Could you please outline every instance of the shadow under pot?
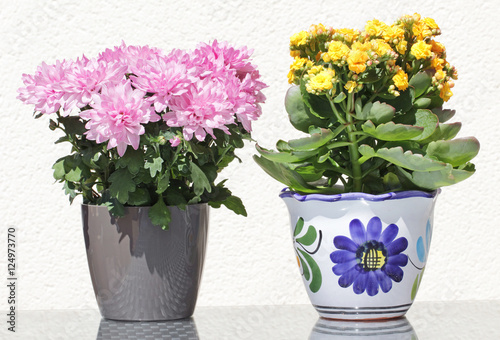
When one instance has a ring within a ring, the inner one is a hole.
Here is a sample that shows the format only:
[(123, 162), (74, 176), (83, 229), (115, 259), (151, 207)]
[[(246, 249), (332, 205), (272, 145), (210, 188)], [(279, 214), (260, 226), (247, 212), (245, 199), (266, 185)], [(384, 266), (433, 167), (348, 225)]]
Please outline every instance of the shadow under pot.
[(126, 207), (124, 217), (114, 218), (105, 206), (87, 205), (83, 204), (82, 209), (82, 220), (89, 270), (96, 298), (102, 317), (107, 319), (129, 321), (153, 321), (181, 319), (189, 317), (193, 314), (197, 298), (204, 261), (208, 228), (208, 204), (188, 205), (184, 211), (174, 207), (169, 207), (172, 219), (167, 230), (163, 230), (158, 226), (153, 225), (148, 217), (149, 207)]

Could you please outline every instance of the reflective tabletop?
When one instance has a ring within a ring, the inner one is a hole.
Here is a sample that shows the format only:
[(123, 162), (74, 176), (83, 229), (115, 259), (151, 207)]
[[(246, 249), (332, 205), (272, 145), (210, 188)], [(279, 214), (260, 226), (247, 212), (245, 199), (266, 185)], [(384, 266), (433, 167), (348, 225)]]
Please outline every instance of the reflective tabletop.
[(346, 322), (320, 319), (311, 305), (207, 307), (199, 306), (191, 319), (163, 322), (121, 322), (101, 319), (98, 310), (68, 310), (18, 311), (15, 334), (7, 330), (8, 325), (4, 321), (0, 330), (0, 339), (114, 339), (118, 340), (133, 339), (276, 339), (381, 339), (385, 340), (400, 339), (434, 339), (438, 340), (449, 339), (500, 339), (500, 301), (472, 301), (468, 302), (416, 302), (405, 317), (381, 322)]

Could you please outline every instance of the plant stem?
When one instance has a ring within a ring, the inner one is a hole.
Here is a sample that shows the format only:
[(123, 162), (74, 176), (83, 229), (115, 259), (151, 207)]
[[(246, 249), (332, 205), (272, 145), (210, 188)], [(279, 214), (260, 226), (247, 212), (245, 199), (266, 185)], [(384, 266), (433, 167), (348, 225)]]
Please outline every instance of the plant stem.
[[(347, 132), (349, 140), (352, 143), (349, 146), (349, 150), (350, 160), (352, 167), (352, 175), (353, 183), (352, 192), (362, 192), (362, 175), (361, 166), (359, 162), (360, 155), (358, 149), (358, 141), (356, 138), (357, 131), (355, 126), (353, 123), (353, 117), (352, 112), (346, 112), (346, 117), (349, 124), (347, 127)], [(354, 102), (354, 93), (352, 93), (351, 101)]]

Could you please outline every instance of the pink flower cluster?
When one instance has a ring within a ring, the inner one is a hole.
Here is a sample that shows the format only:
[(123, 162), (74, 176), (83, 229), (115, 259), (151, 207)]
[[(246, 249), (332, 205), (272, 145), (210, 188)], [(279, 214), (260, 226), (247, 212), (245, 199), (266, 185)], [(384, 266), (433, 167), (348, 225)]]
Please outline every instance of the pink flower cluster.
[[(34, 75), (23, 75), (24, 86), (19, 89), (18, 99), (35, 106), (35, 111), (45, 114), (58, 112), (63, 116), (77, 114), (86, 121), (86, 137), (99, 143), (107, 142), (108, 149), (116, 147), (120, 157), (124, 154), (128, 145), (138, 149), (141, 136), (145, 131), (144, 125), (162, 120), (168, 126), (182, 128), (183, 138), (190, 141), (193, 137), (202, 142), (208, 134), (215, 138), (214, 129), (219, 129), (229, 134), (228, 125), (240, 123), (246, 131), (251, 132), (251, 123), (261, 115), (260, 104), (266, 100), (261, 91), (267, 86), (261, 81), (259, 71), (249, 60), (252, 52), (245, 47), (237, 49), (227, 44), (214, 41), (211, 45), (202, 43), (192, 53), (176, 49), (165, 55), (161, 50), (144, 46), (127, 46), (123, 43), (113, 49), (107, 49), (96, 58), (89, 59), (84, 56), (74, 61), (57, 61), (52, 65), (41, 63)], [(173, 147), (181, 142), (177, 136), (170, 141)]]

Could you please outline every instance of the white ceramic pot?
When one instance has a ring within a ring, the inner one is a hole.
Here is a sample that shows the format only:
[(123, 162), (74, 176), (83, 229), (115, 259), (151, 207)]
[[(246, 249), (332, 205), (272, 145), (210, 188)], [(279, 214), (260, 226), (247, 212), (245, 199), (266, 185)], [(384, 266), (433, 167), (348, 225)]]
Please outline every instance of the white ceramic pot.
[(317, 194), (301, 195), (285, 189), (280, 195), (287, 205), (290, 214), (292, 235), (298, 263), (309, 298), (321, 317), (331, 319), (354, 320), (370, 320), (400, 317), (405, 314), (412, 304), (421, 281), (427, 258), (432, 233), (434, 205), (438, 192), (408, 191), (375, 195), (360, 193), (349, 193), (337, 195), (321, 195)]

